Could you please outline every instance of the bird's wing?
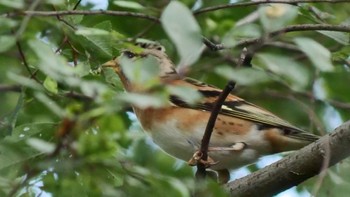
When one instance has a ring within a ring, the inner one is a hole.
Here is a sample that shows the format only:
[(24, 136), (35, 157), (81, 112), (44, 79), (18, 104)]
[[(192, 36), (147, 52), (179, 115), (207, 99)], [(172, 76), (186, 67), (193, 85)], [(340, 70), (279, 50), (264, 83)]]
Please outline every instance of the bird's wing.
[[(221, 108), (220, 114), (252, 121), (253, 122), (258, 123), (261, 129), (268, 128), (280, 128), (284, 131), (285, 135), (297, 139), (309, 141), (316, 141), (319, 137), (310, 133), (304, 131), (294, 126), (270, 112), (253, 104), (248, 102), (243, 99), (236, 96), (231, 93), (226, 99)], [(202, 82), (190, 78), (186, 78), (183, 80), (178, 80), (176, 85), (181, 85), (191, 86), (197, 89), (203, 95), (203, 99), (199, 102), (194, 105), (190, 105), (185, 102), (178, 97), (174, 96), (170, 96), (170, 100), (174, 105), (182, 107), (200, 110), (211, 111), (219, 95), (221, 94), (222, 90), (213, 86), (210, 86)]]

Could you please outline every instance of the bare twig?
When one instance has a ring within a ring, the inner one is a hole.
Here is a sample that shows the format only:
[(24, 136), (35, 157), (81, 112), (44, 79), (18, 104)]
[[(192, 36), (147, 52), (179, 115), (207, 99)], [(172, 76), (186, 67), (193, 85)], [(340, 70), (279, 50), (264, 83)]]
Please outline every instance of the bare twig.
[[(19, 40), (22, 34), (25, 30), (32, 16), (32, 15), (29, 14), (25, 16), (23, 20), (22, 20), (20, 25), (15, 35), (16, 36), (16, 40)], [(29, 11), (34, 11), (39, 4), (41, 0), (35, 0), (30, 4), (29, 9), (28, 11), (31, 12)]]
[(288, 4), (307, 3), (349, 3), (349, 0), (255, 0), (257, 1), (242, 2), (227, 4), (219, 5), (205, 8), (198, 10), (194, 12), (194, 15), (197, 15), (218, 10), (231, 8), (242, 7), (252, 6), (257, 5), (264, 4), (281, 3)]
[(212, 51), (217, 51), (227, 48), (222, 44), (215, 44), (208, 39), (204, 37), (202, 37), (203, 43)]
[(17, 85), (4, 85), (0, 84), (0, 92), (21, 92), (21, 86)]
[(86, 96), (86, 95), (75, 92), (71, 92), (73, 91), (66, 93), (65, 93), (61, 96), (65, 97), (72, 98), (76, 100), (88, 102), (94, 101), (94, 98), (92, 97)]
[(121, 16), (126, 16), (140, 18), (153, 21), (158, 23), (160, 22), (159, 18), (152, 16), (140, 13), (123, 11), (100, 10), (99, 10), (66, 10), (62, 11), (26, 11), (9, 13), (8, 16), (24, 15), (35, 16), (42, 16), (46, 17), (55, 16), (78, 15), (102, 15)]
[(82, 0), (78, 0), (78, 1), (73, 8), (73, 10), (76, 10), (79, 5), (80, 5), (81, 1)]
[[(205, 161), (208, 159), (208, 151), (209, 143), (214, 126), (218, 115), (221, 110), (224, 101), (225, 101), (227, 97), (234, 88), (235, 86), (235, 82), (231, 81), (229, 81), (225, 88), (221, 93), (219, 97), (215, 103), (211, 112), (210, 118), (209, 119), (202, 139), (201, 144), (200, 153), (201, 151), (202, 155), (201, 159)], [(206, 174), (206, 168), (204, 164), (199, 162), (197, 165), (196, 179), (200, 179), (205, 178)]]
[(320, 30), (329, 31), (350, 32), (350, 25), (339, 25), (319, 24), (302, 24), (298, 25), (291, 25), (281, 29), (268, 33), (262, 37), (242, 40), (238, 42), (232, 47), (228, 47), (223, 44), (216, 44), (212, 43), (208, 38), (203, 37), (203, 43), (209, 48), (214, 51), (224, 50), (225, 49), (230, 49), (239, 46), (246, 46), (254, 44), (259, 44), (259, 47), (262, 47), (264, 45), (274, 45), (278, 47), (282, 47), (287, 48), (290, 50), (300, 51), (295, 46), (279, 43), (281, 42), (270, 42), (272, 39), (283, 34), (291, 32), (306, 31), (315, 31)]
[[(200, 160), (207, 161), (208, 157), (208, 151), (210, 139), (215, 125), (216, 120), (221, 110), (221, 108), (228, 95), (229, 95), (234, 88), (236, 84), (234, 81), (230, 80), (227, 84), (224, 89), (219, 96), (214, 105), (209, 118), (203, 137), (201, 141), (201, 145), (200, 150), (201, 156)], [(239, 61), (237, 65), (239, 68), (241, 65), (250, 66), (251, 66), (251, 62), (252, 58), (253, 50), (249, 50), (249, 51), (245, 48), (242, 52)], [(199, 162), (198, 161), (197, 167), (196, 178), (198, 179), (202, 179), (206, 177), (206, 167), (203, 163)]]
[(329, 31), (349, 32), (350, 32), (350, 25), (339, 25), (319, 24), (302, 24), (300, 25), (291, 25), (279, 30), (268, 33), (265, 37), (260, 38), (250, 39), (243, 40), (238, 42), (235, 46), (245, 46), (250, 45), (256, 43), (264, 42), (266, 39), (270, 39), (289, 32), (304, 31), (324, 30)]
[[(61, 18), (61, 16), (57, 16), (59, 15), (56, 16), (58, 20), (62, 22), (71, 28), (71, 29), (76, 30), (77, 28), (72, 25), (67, 21)], [(81, 0), (79, 0), (74, 6), (72, 10), (76, 10), (77, 8), (81, 2)], [(57, 11), (55, 8), (55, 6), (53, 6), (54, 10)]]
[[(288, 156), (273, 164), (266, 167), (247, 176), (228, 183), (227, 188), (230, 192), (231, 196), (239, 197), (242, 196), (246, 197), (255, 196), (272, 196), (291, 187), (298, 185), (309, 178), (319, 174), (324, 164), (324, 160), (329, 158), (328, 167), (332, 166), (344, 159), (350, 156), (350, 149), (348, 148), (350, 145), (350, 120), (336, 129), (331, 133), (323, 137), (319, 140)], [(329, 147), (329, 153), (330, 157), (326, 158), (325, 152), (328, 145)]]
[(28, 64), (25, 56), (21, 45), (19, 41), (16, 41), (16, 45), (20, 56), (23, 63), (23, 64), (30, 75), (30, 78), (35, 80), (36, 82), (41, 83), (36, 77), (35, 75), (36, 73), (35, 71), (33, 74), (29, 67), (29, 64)]

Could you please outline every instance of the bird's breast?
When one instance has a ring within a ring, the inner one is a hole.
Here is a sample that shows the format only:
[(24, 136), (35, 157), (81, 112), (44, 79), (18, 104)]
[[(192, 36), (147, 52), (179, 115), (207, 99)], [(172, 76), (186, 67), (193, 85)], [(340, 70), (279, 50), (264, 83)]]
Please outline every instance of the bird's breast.
[[(210, 114), (209, 112), (202, 111), (184, 108), (172, 107), (161, 109), (151, 109), (141, 110), (135, 109), (135, 112), (143, 128), (151, 137), (156, 144), (167, 153), (182, 160), (188, 161), (199, 148)], [(258, 127), (249, 121), (221, 115), (217, 119), (211, 138), (209, 147), (230, 147), (239, 142), (243, 142), (248, 145), (241, 151), (209, 151), (209, 157), (220, 162), (211, 168), (216, 169), (229, 168), (231, 169), (243, 166), (253, 162), (262, 155), (268, 153), (271, 149), (270, 144), (265, 138), (264, 133), (256, 128)]]

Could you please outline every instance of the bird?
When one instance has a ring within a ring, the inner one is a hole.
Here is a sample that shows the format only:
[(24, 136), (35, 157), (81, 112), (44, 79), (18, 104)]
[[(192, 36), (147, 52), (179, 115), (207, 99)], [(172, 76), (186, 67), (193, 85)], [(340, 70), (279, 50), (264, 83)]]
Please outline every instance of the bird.
[(162, 85), (170, 85), (182, 88), (191, 88), (203, 97), (193, 104), (188, 103), (178, 96), (170, 94), (166, 105), (159, 107), (146, 107), (132, 106), (133, 110), (143, 129), (162, 150), (174, 157), (186, 161), (193, 166), (200, 162), (204, 163), (209, 169), (217, 173), (218, 183), (227, 183), (230, 179), (230, 171), (255, 162), (262, 156), (288, 151), (297, 150), (319, 139), (319, 136), (310, 133), (296, 127), (265, 109), (249, 102), (231, 93), (226, 98), (217, 117), (209, 144), (207, 161), (201, 161), (198, 150), (214, 104), (221, 93), (222, 89), (191, 78), (185, 77), (176, 70), (176, 66), (167, 55), (163, 46), (156, 42), (136, 42), (134, 47), (122, 50), (120, 56), (102, 64), (102, 68), (112, 68), (119, 77), (126, 91), (133, 93), (146, 93), (152, 91), (142, 87), (128, 78), (123, 69), (127, 66), (150, 57), (154, 58), (158, 68), (157, 77)]

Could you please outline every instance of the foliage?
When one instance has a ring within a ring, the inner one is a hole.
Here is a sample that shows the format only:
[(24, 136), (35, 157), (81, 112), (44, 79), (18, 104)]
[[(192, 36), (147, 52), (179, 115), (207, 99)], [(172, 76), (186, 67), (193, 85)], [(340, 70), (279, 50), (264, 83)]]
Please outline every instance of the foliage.
[[(304, 24), (340, 24), (349, 25), (349, 4), (305, 3), (296, 5), (282, 4), (265, 4), (230, 8), (195, 14), (198, 9), (230, 2), (226, 1), (193, 0), (175, 1), (109, 1), (107, 10), (134, 12), (159, 18), (158, 23), (143, 17), (103, 15), (71, 15), (44, 17), (21, 13), (27, 10), (49, 11), (78, 10), (90, 11), (96, 5), (75, 0), (11, 1), (0, 1), (0, 101), (0, 196), (107, 196), (191, 196), (195, 191), (201, 196), (226, 196), (225, 192), (213, 181), (198, 183), (193, 178), (193, 169), (156, 148), (143, 133), (133, 114), (128, 111), (130, 103), (145, 106), (159, 106), (165, 102), (170, 91), (194, 101), (186, 95), (196, 96), (188, 90), (181, 90), (171, 87), (150, 95), (136, 95), (124, 93), (118, 77), (110, 69), (100, 70), (99, 65), (119, 55), (119, 50), (128, 46), (127, 40), (141, 37), (157, 41), (164, 45), (169, 56), (192, 77), (220, 87), (230, 78), (238, 83), (235, 92), (249, 101), (265, 107), (301, 128), (322, 135), (350, 117), (350, 93), (348, 85), (350, 81), (349, 33), (338, 31), (298, 31), (281, 35), (266, 41), (263, 46), (256, 45), (251, 68), (235, 68), (243, 47), (242, 40), (258, 38), (270, 32), (284, 28), (289, 25)], [(316, 192), (320, 196), (327, 196), (336, 190), (340, 196), (349, 193), (349, 161), (345, 161), (327, 172), (325, 178), (317, 177), (298, 187), (298, 192)], [(141, 83), (150, 86), (160, 85), (154, 79), (153, 71), (141, 66), (137, 66), (129, 71)], [(201, 42), (201, 35), (215, 42), (224, 44), (227, 49), (215, 52), (205, 49)], [(252, 170), (258, 167), (254, 165), (247, 169)]]

